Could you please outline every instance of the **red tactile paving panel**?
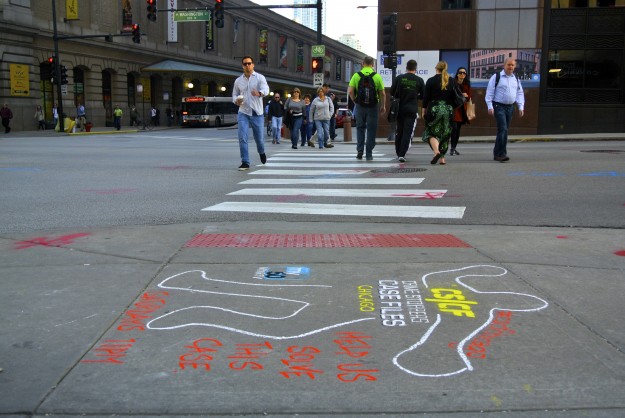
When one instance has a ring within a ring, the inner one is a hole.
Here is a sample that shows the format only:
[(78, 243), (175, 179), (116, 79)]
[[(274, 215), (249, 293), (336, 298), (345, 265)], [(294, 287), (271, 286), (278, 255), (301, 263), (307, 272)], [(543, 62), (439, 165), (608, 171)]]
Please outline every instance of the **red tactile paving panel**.
[(450, 248), (470, 248), (470, 245), (450, 234), (198, 234), (184, 245), (185, 247), (242, 248), (337, 248), (396, 247), (427, 247)]

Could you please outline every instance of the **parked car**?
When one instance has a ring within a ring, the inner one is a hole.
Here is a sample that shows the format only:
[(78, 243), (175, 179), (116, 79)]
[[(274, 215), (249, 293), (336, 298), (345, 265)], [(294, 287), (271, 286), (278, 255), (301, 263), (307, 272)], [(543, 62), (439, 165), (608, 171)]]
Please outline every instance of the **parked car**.
[(346, 117), (350, 117), (352, 126), (354, 126), (355, 122), (352, 111), (346, 108), (339, 108), (337, 117), (336, 118), (336, 127), (341, 129), (346, 118)]

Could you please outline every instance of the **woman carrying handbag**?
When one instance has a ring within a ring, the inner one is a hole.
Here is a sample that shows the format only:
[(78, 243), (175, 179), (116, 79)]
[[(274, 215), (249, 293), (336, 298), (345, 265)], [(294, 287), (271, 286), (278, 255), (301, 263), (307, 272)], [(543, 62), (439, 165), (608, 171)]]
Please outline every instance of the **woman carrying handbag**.
[(450, 149), (449, 156), (460, 155), (456, 148), (459, 141), (461, 126), (464, 124), (469, 124), (470, 120), (467, 114), (467, 107), (473, 106), (471, 89), (470, 84), (470, 80), (467, 74), (467, 69), (464, 67), (459, 67), (456, 72), (455, 77), (455, 81), (460, 88), (464, 97), (468, 98), (464, 106), (461, 106), (455, 109), (452, 121), (452, 131), (450, 141)]

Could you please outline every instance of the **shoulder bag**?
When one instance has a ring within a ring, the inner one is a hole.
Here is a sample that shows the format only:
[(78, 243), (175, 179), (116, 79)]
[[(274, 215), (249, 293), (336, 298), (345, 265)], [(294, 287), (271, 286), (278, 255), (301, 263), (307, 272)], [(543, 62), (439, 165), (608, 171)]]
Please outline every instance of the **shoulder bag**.
[(454, 82), (453, 84), (453, 88), (454, 96), (453, 95), (454, 108), (458, 108), (466, 103), (467, 99), (466, 98), (463, 94), (461, 89), (458, 83)]

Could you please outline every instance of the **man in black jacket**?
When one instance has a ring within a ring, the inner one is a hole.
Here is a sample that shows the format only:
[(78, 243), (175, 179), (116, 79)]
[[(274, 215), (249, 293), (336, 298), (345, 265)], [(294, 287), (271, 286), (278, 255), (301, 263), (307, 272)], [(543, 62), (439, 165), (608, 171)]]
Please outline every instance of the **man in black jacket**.
[(280, 99), (280, 93), (274, 93), (274, 98), (269, 104), (269, 108), (268, 115), (271, 120), (272, 132), (273, 137), (272, 142), (274, 144), (280, 144), (282, 123), (282, 120), (284, 112), (284, 105)]
[(397, 120), (397, 128), (395, 138), (395, 146), (397, 157), (400, 162), (406, 162), (405, 156), (410, 147), (412, 138), (417, 121), (418, 107), (418, 100), (423, 97), (425, 83), (422, 78), (416, 75), (417, 67), (417, 61), (410, 59), (406, 65), (406, 72), (395, 79), (390, 91), (392, 97), (398, 96), (400, 98), (399, 109)]

